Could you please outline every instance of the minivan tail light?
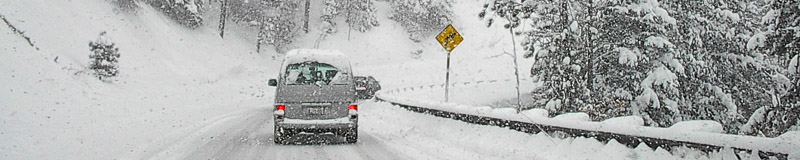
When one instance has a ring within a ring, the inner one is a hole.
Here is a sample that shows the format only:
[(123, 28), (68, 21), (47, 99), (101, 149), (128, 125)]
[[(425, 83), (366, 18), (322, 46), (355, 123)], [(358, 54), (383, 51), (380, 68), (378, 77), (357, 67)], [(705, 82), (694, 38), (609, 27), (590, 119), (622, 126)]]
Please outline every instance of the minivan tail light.
[(284, 115), (285, 105), (275, 105), (275, 109), (273, 113), (275, 117), (275, 122), (282, 122), (284, 119)]
[(357, 112), (358, 106), (356, 104), (352, 104), (348, 106), (348, 111), (350, 119), (350, 121), (357, 122), (358, 116), (357, 116), (358, 114), (358, 110)]

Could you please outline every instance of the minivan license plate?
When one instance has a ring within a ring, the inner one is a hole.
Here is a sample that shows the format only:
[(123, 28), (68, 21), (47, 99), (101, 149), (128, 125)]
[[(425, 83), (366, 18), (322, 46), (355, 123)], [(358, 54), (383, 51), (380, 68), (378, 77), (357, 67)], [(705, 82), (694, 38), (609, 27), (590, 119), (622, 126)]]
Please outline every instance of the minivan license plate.
[(313, 108), (308, 108), (308, 111), (310, 114), (319, 115), (325, 114), (325, 108), (321, 107), (311, 107)]

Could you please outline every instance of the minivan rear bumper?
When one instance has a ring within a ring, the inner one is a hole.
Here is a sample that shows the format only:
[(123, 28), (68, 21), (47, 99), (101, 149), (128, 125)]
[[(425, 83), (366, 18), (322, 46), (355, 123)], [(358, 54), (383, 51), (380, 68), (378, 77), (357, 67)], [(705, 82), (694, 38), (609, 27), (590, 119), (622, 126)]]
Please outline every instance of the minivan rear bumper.
[(348, 117), (344, 117), (340, 118), (321, 120), (311, 120), (295, 119), (291, 119), (285, 118), (283, 121), (275, 123), (276, 126), (281, 128), (296, 129), (336, 129), (353, 128), (357, 126), (357, 122), (352, 120)]

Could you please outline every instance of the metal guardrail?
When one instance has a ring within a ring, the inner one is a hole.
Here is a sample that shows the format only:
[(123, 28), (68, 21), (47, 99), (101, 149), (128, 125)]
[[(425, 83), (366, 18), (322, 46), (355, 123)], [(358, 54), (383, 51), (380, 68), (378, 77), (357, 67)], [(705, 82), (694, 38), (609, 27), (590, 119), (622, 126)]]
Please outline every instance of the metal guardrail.
[[(482, 116), (446, 111), (423, 106), (417, 106), (395, 102), (376, 96), (376, 100), (387, 102), (405, 109), (416, 112), (446, 118), (457, 120), (469, 123), (502, 127), (517, 131), (534, 134), (539, 132), (554, 133), (571, 137), (584, 137), (596, 139), (605, 143), (613, 139), (620, 143), (632, 148), (634, 148), (643, 143), (653, 149), (661, 148), (671, 150), (679, 147), (683, 147), (695, 149), (705, 152), (719, 151), (727, 147), (695, 142), (673, 140), (653, 137), (641, 136), (579, 129), (559, 126), (540, 124)], [(783, 153), (764, 151), (757, 151), (761, 159), (775, 158), (784, 160), (788, 158), (788, 153)], [(743, 152), (748, 154), (752, 154), (753, 150), (744, 148), (729, 147), (734, 150), (737, 155)], [(389, 92), (396, 93), (400, 91), (413, 90), (418, 87), (407, 87), (409, 88), (397, 89)], [(433, 88), (435, 84), (430, 86), (421, 86), (418, 88), (427, 87)]]

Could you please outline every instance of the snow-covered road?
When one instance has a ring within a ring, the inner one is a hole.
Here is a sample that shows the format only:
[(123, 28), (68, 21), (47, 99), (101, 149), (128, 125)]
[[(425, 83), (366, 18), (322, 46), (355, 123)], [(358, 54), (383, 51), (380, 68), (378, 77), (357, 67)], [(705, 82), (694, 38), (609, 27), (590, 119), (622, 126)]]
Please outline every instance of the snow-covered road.
[[(360, 141), (355, 144), (345, 144), (342, 137), (331, 135), (299, 135), (292, 140), (298, 144), (288, 145), (280, 145), (273, 143), (273, 129), (271, 109), (265, 108), (258, 108), (232, 113), (208, 122), (203, 126), (193, 131), (177, 134), (166, 139), (180, 138), (180, 141), (167, 143), (162, 146), (155, 145), (150, 148), (144, 148), (145, 152), (151, 154), (140, 155), (139, 158), (160, 159), (277, 159), (409, 159), (401, 153), (392, 151), (385, 146), (385, 142), (374, 137), (372, 133), (362, 130)], [(363, 125), (362, 127), (375, 129), (373, 125)]]
[[(363, 101), (361, 105), (360, 140), (355, 144), (345, 144), (342, 137), (331, 135), (301, 135), (293, 138), (297, 144), (287, 145), (279, 145), (272, 142), (273, 134), (272, 119), (269, 108), (250, 109), (232, 113), (201, 123), (205, 125), (186, 130), (166, 136), (159, 144), (150, 145), (142, 149), (141, 155), (134, 155), (128, 158), (169, 159), (286, 159), (439, 159), (470, 159), (478, 157), (493, 157), (510, 156), (525, 159), (533, 158), (533, 153), (520, 154), (494, 153), (486, 153), (477, 145), (463, 145), (449, 139), (452, 135), (444, 134), (440, 131), (442, 127), (454, 128), (466, 124), (454, 125), (442, 125), (449, 120), (432, 117), (423, 117), (383, 102)], [(433, 123), (425, 122), (433, 119)], [(478, 127), (488, 129), (493, 127)], [(308, 140), (312, 142), (303, 142)]]
[(358, 142), (354, 144), (345, 144), (342, 137), (330, 135), (302, 135), (294, 138), (298, 144), (280, 145), (272, 143), (273, 130), (269, 108), (246, 109), (228, 114), (203, 122), (195, 127), (166, 135), (162, 140), (139, 149), (135, 154), (124, 156), (123, 159), (639, 159), (708, 158), (703, 153), (692, 151), (672, 155), (664, 149), (655, 150), (642, 146), (632, 149), (613, 141), (606, 144), (593, 139), (581, 138), (551, 138), (543, 134), (528, 134), (497, 127), (477, 125), (411, 112), (385, 102), (364, 101), (360, 105), (361, 117)]

